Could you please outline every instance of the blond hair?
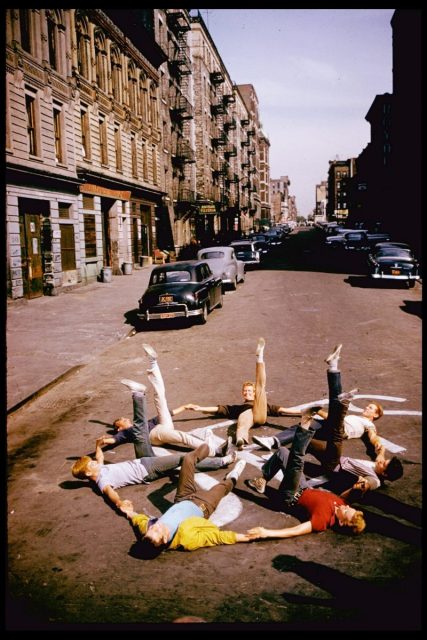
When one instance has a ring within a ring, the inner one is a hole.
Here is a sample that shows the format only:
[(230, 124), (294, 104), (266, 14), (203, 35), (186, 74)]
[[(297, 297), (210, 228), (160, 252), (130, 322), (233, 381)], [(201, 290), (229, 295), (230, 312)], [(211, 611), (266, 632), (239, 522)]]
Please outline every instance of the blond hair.
[(357, 535), (363, 532), (366, 527), (366, 522), (364, 518), (364, 515), (362, 511), (356, 511), (349, 525), (351, 527), (352, 531), (355, 535)]
[(252, 381), (244, 381), (242, 385), (242, 390), (247, 386), (252, 386), (255, 390), (255, 383)]
[(86, 479), (87, 477), (86, 473), (88, 469), (88, 464), (93, 460), (88, 456), (84, 456), (76, 460), (71, 469), (71, 471), (73, 476), (80, 479)]

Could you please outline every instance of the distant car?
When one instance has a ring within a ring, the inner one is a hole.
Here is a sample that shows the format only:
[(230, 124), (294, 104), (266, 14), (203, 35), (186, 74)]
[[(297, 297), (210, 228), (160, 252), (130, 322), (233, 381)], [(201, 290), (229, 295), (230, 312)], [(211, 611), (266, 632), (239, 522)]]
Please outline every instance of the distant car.
[(374, 246), (374, 251), (378, 250), (379, 249), (391, 247), (397, 247), (405, 249), (411, 249), (410, 245), (406, 243), (400, 242), (388, 241), (384, 241), (386, 242), (377, 242)]
[(415, 281), (420, 279), (419, 270), (419, 265), (410, 248), (404, 248), (396, 246), (389, 246), (387, 247), (382, 247), (369, 254), (368, 259), (368, 264), (370, 271), (370, 275), (373, 279), (380, 280), (388, 280), (403, 281), (407, 287), (411, 288), (415, 286)]
[(242, 261), (247, 265), (260, 265), (260, 253), (256, 249), (255, 242), (251, 241), (233, 241), (230, 245), (234, 250), (237, 258)]
[(343, 248), (349, 250), (367, 250), (377, 243), (390, 240), (389, 234), (385, 233), (371, 233), (364, 230), (348, 230), (339, 235), (327, 237), (326, 240), (326, 244), (332, 248)]
[(234, 248), (229, 246), (217, 246), (213, 247), (209, 247), (199, 250), (197, 254), (198, 259), (207, 262), (215, 277), (221, 278), (224, 285), (229, 285), (233, 291), (237, 288), (237, 284), (245, 282), (245, 265), (243, 261), (237, 259), (235, 253)]
[(206, 323), (208, 314), (215, 307), (222, 307), (222, 279), (214, 276), (206, 261), (193, 260), (172, 263), (154, 267), (151, 273), (148, 287), (140, 299), (138, 317), (146, 322), (154, 320), (164, 320), (174, 318), (195, 318), (201, 324)]

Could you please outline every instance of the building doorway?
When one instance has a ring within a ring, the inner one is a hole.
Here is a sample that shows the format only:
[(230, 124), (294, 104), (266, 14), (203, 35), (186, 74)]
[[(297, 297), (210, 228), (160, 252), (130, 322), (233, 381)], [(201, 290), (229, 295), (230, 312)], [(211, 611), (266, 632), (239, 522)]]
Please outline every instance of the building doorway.
[(42, 240), (41, 235), (41, 220), (42, 216), (50, 216), (49, 202), (44, 201), (19, 198), (19, 218), (22, 274), (24, 296), (30, 299), (43, 296)]

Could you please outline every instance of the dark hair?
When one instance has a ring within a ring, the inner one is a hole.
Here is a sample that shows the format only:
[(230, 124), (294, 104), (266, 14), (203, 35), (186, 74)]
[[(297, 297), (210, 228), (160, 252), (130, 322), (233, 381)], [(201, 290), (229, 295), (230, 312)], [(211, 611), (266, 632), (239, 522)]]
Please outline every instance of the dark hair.
[(402, 477), (403, 473), (403, 467), (401, 461), (394, 455), (390, 460), (390, 461), (385, 470), (384, 478), (390, 481), (394, 481)]
[(139, 559), (149, 560), (158, 557), (166, 547), (166, 545), (162, 545), (158, 547), (154, 546), (150, 541), (145, 539), (135, 541), (129, 551), (129, 555), (134, 558)]

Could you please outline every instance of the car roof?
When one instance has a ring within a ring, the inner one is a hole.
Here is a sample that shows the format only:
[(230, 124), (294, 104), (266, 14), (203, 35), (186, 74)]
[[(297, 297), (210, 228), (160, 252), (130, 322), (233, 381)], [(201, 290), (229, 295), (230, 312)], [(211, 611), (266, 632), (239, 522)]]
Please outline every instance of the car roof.
[(198, 253), (200, 253), (204, 251), (221, 251), (228, 250), (228, 251), (233, 247), (227, 246), (218, 246), (214, 245), (216, 246), (205, 247), (201, 249), (198, 250)]
[(153, 271), (170, 271), (181, 270), (184, 268), (189, 267), (193, 268), (197, 266), (202, 264), (206, 264), (206, 260), (190, 260), (186, 261), (179, 261), (172, 263), (170, 263), (163, 265), (154, 266)]

